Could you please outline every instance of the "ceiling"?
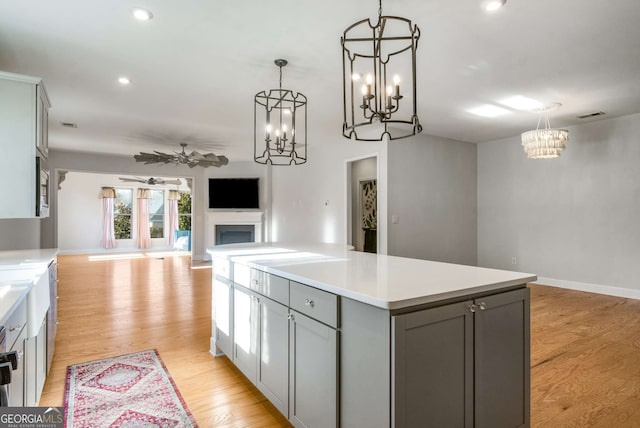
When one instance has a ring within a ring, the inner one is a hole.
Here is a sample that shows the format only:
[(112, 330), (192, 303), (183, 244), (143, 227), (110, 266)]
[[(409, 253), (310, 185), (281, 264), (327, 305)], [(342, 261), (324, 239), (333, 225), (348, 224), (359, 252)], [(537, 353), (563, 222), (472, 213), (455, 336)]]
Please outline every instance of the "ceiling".
[[(278, 70), (272, 60), (285, 57), (290, 63), (284, 70), (283, 86), (304, 93), (308, 99), (309, 145), (320, 145), (328, 133), (342, 139), (342, 57), (339, 37), (350, 24), (367, 17), (376, 18), (378, 5), (375, 0), (327, 0), (314, 2), (296, 0), (192, 1), (158, 0), (88, 2), (84, 0), (0, 0), (0, 70), (43, 77), (53, 106), (50, 112), (50, 147), (58, 149), (131, 155), (142, 150), (179, 151), (179, 142), (186, 142), (193, 148), (227, 155), (232, 161), (251, 159), (253, 136), (253, 96), (261, 90), (278, 87)], [(420, 27), (421, 36), (418, 47), (418, 113), (425, 133), (476, 143), (517, 135), (536, 126), (537, 115), (513, 110), (507, 115), (489, 119), (472, 115), (466, 110), (488, 103), (500, 106), (499, 100), (520, 94), (544, 103), (559, 102), (563, 107), (550, 115), (553, 127), (564, 127), (595, 119), (576, 119), (578, 115), (600, 111), (608, 118), (640, 112), (640, 25), (640, 2), (633, 0), (511, 0), (499, 11), (487, 14), (481, 7), (481, 0), (385, 0), (383, 14), (407, 17)], [(135, 20), (129, 11), (135, 6), (152, 10), (155, 19), (145, 22)], [(133, 83), (121, 87), (116, 79), (125, 74)], [(63, 128), (61, 122), (77, 123), (77, 129)]]

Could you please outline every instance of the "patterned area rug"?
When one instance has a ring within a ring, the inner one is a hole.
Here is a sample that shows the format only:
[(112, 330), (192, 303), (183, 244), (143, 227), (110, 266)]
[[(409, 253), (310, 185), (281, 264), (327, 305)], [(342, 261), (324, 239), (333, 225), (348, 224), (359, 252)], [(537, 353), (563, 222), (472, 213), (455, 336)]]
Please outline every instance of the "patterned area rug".
[(155, 349), (141, 352), (68, 366), (65, 393), (65, 427), (107, 428), (197, 427), (197, 424)]

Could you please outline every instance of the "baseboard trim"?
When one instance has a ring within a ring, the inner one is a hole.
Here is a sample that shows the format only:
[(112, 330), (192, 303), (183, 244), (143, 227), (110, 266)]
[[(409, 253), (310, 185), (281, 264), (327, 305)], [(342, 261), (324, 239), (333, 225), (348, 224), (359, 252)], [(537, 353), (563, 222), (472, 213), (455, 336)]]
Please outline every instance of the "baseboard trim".
[(537, 277), (538, 279), (532, 283), (536, 284), (545, 285), (574, 290), (627, 298), (640, 300), (640, 290), (596, 284), (571, 281), (542, 277)]

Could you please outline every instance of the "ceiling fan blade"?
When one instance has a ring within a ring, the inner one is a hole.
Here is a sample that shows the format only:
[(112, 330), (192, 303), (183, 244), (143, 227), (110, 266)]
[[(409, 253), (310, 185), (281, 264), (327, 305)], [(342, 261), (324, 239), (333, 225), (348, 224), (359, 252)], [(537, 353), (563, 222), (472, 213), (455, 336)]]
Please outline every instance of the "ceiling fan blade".
[(177, 179), (175, 180), (163, 180), (163, 184), (171, 184), (180, 185), (182, 184), (181, 180)]
[(129, 182), (137, 182), (146, 183), (146, 180), (137, 179), (135, 178), (130, 178), (120, 177), (118, 178), (122, 181)]

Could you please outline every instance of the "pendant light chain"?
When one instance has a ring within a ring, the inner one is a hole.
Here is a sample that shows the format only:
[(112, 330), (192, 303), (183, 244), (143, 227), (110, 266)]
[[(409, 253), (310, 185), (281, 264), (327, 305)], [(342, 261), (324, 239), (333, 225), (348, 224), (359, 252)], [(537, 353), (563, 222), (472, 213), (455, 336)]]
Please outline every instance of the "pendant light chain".
[(379, 0), (379, 8), (378, 13), (380, 18), (382, 15), (382, 0)]

